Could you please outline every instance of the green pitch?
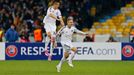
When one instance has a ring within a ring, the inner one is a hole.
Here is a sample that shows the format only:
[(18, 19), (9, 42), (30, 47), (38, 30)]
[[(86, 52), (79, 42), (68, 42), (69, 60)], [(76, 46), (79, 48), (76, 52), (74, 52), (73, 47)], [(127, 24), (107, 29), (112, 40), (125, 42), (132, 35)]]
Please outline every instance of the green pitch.
[(0, 75), (134, 75), (134, 61), (74, 61), (74, 66), (75, 64), (74, 68), (69, 67), (67, 63), (65, 63), (63, 64), (62, 71), (59, 73), (57, 73), (56, 68), (55, 66), (57, 65), (59, 61), (54, 61), (50, 62), (46, 61), (0, 61)]

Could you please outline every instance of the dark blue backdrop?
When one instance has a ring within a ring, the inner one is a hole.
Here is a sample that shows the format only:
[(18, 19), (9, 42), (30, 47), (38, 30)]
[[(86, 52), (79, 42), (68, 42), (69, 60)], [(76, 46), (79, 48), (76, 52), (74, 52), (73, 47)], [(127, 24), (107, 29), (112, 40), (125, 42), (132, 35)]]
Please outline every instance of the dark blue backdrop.
[[(44, 50), (45, 43), (6, 43), (6, 53), (5, 51), (6, 56), (6, 60), (47, 60), (48, 57), (46, 55), (45, 57)], [(54, 50), (53, 54), (54, 52), (54, 54), (52, 58), (54, 60), (60, 60), (62, 58), (63, 52), (61, 45), (61, 44), (58, 43), (58, 47), (55, 49)], [(15, 56), (14, 53), (17, 51), (18, 51), (18, 54), (17, 52)], [(36, 50), (32, 49), (36, 47)], [(23, 50), (21, 49), (23, 46)], [(17, 48), (14, 48), (15, 46)], [(24, 50), (25, 47), (26, 50)], [(13, 56), (10, 56), (12, 55), (13, 53)], [(12, 47), (13, 45), (14, 47)], [(29, 47), (29, 51), (28, 49)], [(10, 53), (11, 55), (9, 55)], [(39, 48), (41, 49), (38, 49)]]
[(134, 60), (134, 43), (122, 43), (122, 60)]

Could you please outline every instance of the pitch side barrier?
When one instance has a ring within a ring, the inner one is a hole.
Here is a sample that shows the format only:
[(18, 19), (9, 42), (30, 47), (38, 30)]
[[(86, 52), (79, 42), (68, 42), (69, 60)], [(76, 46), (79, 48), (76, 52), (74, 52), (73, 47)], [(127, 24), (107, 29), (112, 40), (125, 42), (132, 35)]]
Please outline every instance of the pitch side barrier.
[[(75, 57), (74, 60), (134, 60), (134, 44), (132, 43), (117, 43), (119, 42), (115, 43), (92, 43), (84, 42), (86, 43), (80, 42), (74, 42), (73, 45), (75, 47), (77, 47), (77, 52)], [(44, 49), (45, 43), (0, 43), (0, 60), (47, 60), (47, 56), (45, 56), (44, 51), (45, 47)], [(62, 58), (63, 54), (63, 49), (60, 43), (58, 43), (58, 47), (54, 49), (53, 55), (52, 59), (55, 60), (60, 60)]]

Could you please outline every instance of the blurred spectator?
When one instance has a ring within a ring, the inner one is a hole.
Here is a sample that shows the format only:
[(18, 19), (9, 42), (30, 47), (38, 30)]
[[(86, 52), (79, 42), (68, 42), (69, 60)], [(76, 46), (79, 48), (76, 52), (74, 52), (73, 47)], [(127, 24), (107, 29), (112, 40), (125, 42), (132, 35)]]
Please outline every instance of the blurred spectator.
[(7, 42), (17, 42), (17, 41), (19, 37), (18, 33), (16, 32), (15, 27), (14, 25), (11, 25), (11, 28), (8, 29), (5, 35), (5, 37)]
[(94, 42), (94, 33), (91, 38), (91, 36), (86, 36), (83, 41), (84, 42)]
[(131, 41), (131, 43), (134, 43), (134, 36)]
[(34, 31), (34, 38), (35, 42), (42, 42), (43, 38), (43, 34), (41, 29), (38, 25)]
[(117, 42), (111, 35), (108, 40), (108, 41), (105, 42)]
[(134, 35), (134, 26), (132, 26), (131, 29), (130, 35)]
[(3, 39), (3, 35), (4, 33), (1, 26), (0, 27), (0, 42), (4, 41), (3, 40), (2, 37)]
[(24, 27), (20, 32), (20, 42), (23, 43), (30, 42), (29, 35), (27, 27)]

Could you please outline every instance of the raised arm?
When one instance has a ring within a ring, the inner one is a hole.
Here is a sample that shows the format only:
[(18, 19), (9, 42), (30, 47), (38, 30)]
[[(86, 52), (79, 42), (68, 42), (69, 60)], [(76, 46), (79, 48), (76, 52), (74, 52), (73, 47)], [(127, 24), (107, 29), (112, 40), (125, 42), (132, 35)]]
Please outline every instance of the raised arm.
[(16, 12), (12, 11), (12, 16), (14, 20), (15, 18), (15, 13)]
[(75, 27), (75, 32), (78, 34), (82, 35), (86, 35), (86, 33), (81, 31), (76, 28)]
[(59, 9), (57, 15), (61, 25), (64, 26), (65, 25), (60, 11)]
[(61, 16), (60, 18), (60, 22), (63, 27), (65, 24)]

